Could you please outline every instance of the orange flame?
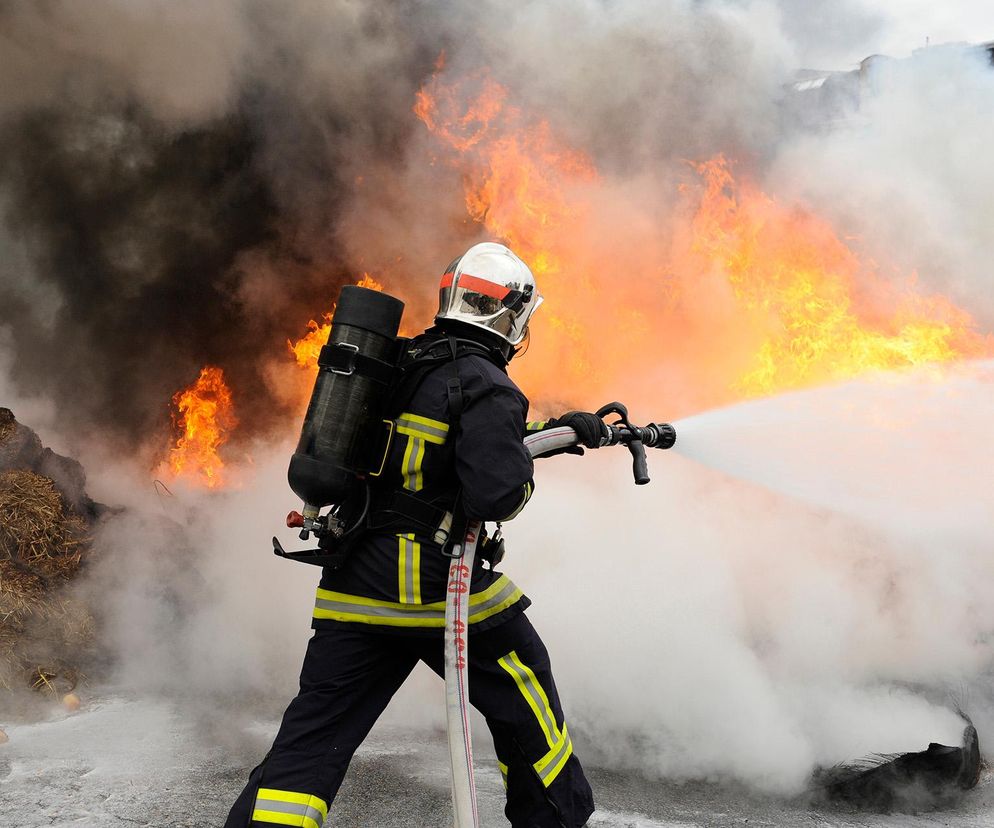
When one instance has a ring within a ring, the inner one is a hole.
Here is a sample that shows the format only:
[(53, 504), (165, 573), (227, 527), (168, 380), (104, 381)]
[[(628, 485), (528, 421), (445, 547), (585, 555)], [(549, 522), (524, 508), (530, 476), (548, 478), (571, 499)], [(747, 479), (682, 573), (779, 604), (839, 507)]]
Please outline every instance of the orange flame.
[[(483, 72), (450, 86), (441, 83), (437, 75), (418, 93), (414, 112), (434, 134), (467, 161), (470, 173), (466, 178), (466, 207), (471, 218), (484, 224), (493, 235), (510, 240), (538, 274), (561, 269), (544, 233), (579, 217), (586, 206), (570, 192), (572, 184), (596, 181), (596, 171), (589, 157), (558, 140), (547, 121), (530, 119), (518, 108), (507, 104), (507, 90)], [(467, 104), (461, 102), (475, 93), (475, 98)]]
[(584, 244), (576, 244), (590, 220), (591, 207), (586, 194), (599, 184), (597, 172), (590, 158), (559, 140), (546, 120), (533, 118), (508, 102), (508, 91), (483, 71), (453, 84), (443, 83), (438, 72), (418, 94), (414, 112), (451, 152), (450, 160), (463, 174), (465, 202), (469, 216), (486, 227), (492, 237), (503, 240), (529, 264), (547, 301), (535, 324), (541, 333), (542, 352), (556, 355), (557, 367), (552, 377), (546, 363), (533, 358), (516, 367), (518, 380), (533, 392), (540, 389), (553, 398), (560, 389), (580, 386), (596, 366), (590, 350), (598, 348), (602, 330), (590, 337), (590, 324), (573, 313), (585, 305), (605, 307), (587, 271), (576, 278)]
[(542, 347), (514, 368), (527, 391), (575, 403), (596, 401), (586, 395), (640, 393), (648, 383), (625, 388), (625, 373), (683, 385), (684, 396), (698, 406), (850, 377), (865, 372), (993, 354), (994, 339), (979, 334), (971, 317), (946, 298), (918, 293), (913, 277), (893, 285), (842, 242), (827, 222), (795, 209), (783, 207), (748, 183), (736, 183), (722, 156), (694, 167), (702, 184), (682, 187), (685, 198), (700, 198), (688, 217), (639, 179), (617, 180), (599, 174), (591, 160), (557, 138), (547, 121), (529, 117), (508, 102), (509, 93), (485, 72), (453, 83), (443, 83), (438, 72), (418, 94), (414, 112), (448, 151), (447, 161), (463, 175), (467, 213), (529, 262), (548, 301), (532, 323)]
[(174, 426), (182, 433), (169, 455), (169, 466), (173, 475), (213, 489), (224, 484), (224, 464), (219, 455), (219, 449), (228, 439), (230, 433), (237, 425), (231, 394), (225, 382), (222, 369), (206, 365), (192, 386), (175, 394), (172, 401), (176, 409), (173, 415)]
[(751, 395), (852, 377), (871, 370), (888, 370), (991, 354), (992, 340), (977, 333), (971, 316), (942, 296), (924, 296), (915, 291), (913, 278), (900, 285), (887, 284), (873, 263), (864, 264), (836, 235), (828, 223), (808, 213), (785, 209), (747, 182), (736, 182), (725, 159), (721, 156), (695, 167), (704, 179), (704, 193), (693, 222), (693, 250), (703, 255), (727, 279), (745, 314), (763, 330), (751, 367), (737, 382), (739, 389)]
[[(287, 340), (288, 347), (299, 366), (311, 369), (316, 368), (321, 349), (327, 342), (331, 327), (331, 321), (334, 311), (334, 306), (332, 311), (323, 314), (321, 324), (312, 319), (307, 322), (308, 333), (297, 341)], [(361, 279), (356, 283), (358, 287), (363, 287), (378, 291), (383, 291), (383, 285), (367, 273), (364, 273)]]

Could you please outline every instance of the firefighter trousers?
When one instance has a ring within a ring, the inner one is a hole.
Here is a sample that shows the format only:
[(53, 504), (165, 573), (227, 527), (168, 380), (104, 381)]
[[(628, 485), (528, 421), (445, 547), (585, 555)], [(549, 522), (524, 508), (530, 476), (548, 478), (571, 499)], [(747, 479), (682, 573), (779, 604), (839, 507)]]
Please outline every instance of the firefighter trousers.
[[(334, 815), (327, 812), (342, 782), (352, 756), (390, 700), (420, 660), (441, 676), (444, 672), (442, 635), (423, 636), (375, 631), (357, 624), (318, 629), (310, 640), (301, 673), (300, 690), (287, 709), (273, 747), (262, 764), (252, 771), (249, 781), (232, 808), (224, 828), (288, 825), (315, 828), (335, 826)], [(507, 792), (505, 813), (513, 828), (581, 828), (593, 811), (592, 792), (572, 748), (546, 648), (524, 613), (496, 627), (470, 636), (469, 686), (471, 703), (486, 717)]]

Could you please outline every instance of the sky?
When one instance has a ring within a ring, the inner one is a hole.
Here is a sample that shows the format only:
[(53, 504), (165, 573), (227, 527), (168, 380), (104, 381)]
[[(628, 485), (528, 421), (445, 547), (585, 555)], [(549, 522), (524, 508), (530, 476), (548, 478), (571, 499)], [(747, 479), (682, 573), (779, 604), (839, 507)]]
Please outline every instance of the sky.
[(843, 0), (815, 3), (810, 0), (784, 0), (781, 4), (788, 29), (809, 32), (808, 36), (802, 36), (799, 57), (808, 68), (849, 69), (868, 55), (878, 53), (902, 58), (925, 44), (928, 37), (932, 44), (960, 41), (978, 43), (994, 40), (994, 13), (990, 3), (983, 0), (950, 0), (940, 3), (929, 0)]

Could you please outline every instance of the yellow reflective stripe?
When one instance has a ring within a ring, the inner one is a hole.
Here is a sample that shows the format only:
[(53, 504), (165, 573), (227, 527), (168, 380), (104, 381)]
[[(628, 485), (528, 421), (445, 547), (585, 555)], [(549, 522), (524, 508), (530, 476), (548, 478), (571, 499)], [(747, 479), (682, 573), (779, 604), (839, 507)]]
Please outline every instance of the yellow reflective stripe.
[(262, 822), (290, 826), (297, 828), (321, 828), (322, 823), (318, 822), (311, 818), (295, 814), (285, 813), (272, 811), (260, 808), (256, 808), (253, 812), (252, 819), (253, 822)]
[(533, 765), (535, 770), (545, 787), (551, 785), (573, 753), (572, 744), (565, 723), (558, 743), (541, 759)]
[[(313, 618), (401, 627), (444, 627), (445, 602), (441, 601), (424, 604), (402, 603), (369, 598), (326, 590), (318, 588)], [(519, 601), (523, 593), (506, 576), (502, 575), (484, 591), (470, 595), (469, 623), (474, 624), (496, 615)]]
[(445, 443), (449, 428), (448, 423), (413, 414), (409, 412), (404, 412), (396, 420), (398, 432), (411, 437), (416, 437), (429, 442), (441, 445)]
[(408, 437), (402, 462), (403, 488), (407, 490), (414, 491), (417, 484), (417, 480), (420, 469), (417, 463), (417, 457), (420, 449), (424, 444), (420, 438), (412, 436)]
[(420, 491), (423, 487), (423, 479), (422, 468), (425, 452), (425, 442), (421, 439), (417, 440), (417, 446), (413, 469), (414, 473), (414, 480), (413, 491)]
[(498, 760), (498, 766), (501, 775), (504, 788), (507, 789), (507, 782), (508, 766)]
[(400, 417), (413, 423), (417, 424), (446, 433), (448, 432), (449, 426), (446, 422), (436, 420), (409, 412), (403, 412)]
[(408, 437), (402, 463), (403, 487), (410, 491), (420, 491), (423, 487), (422, 467), (427, 443), (441, 445), (446, 442), (449, 427), (447, 423), (411, 413), (406, 411), (396, 419), (396, 431)]
[(420, 491), (423, 487), (423, 480), (422, 467), (425, 451), (425, 442), (421, 437), (409, 436), (403, 459), (402, 473), (404, 478), (403, 487), (410, 491)]
[(416, 541), (413, 533), (403, 534), (398, 536), (399, 551), (398, 556), (398, 596), (401, 604), (421, 604), (420, 565), (421, 545)]
[(420, 572), (421, 568), (421, 546), (419, 542), (413, 542), (413, 549), (412, 573), (413, 587), (413, 602), (420, 605), (422, 601)]
[(402, 472), (404, 479), (403, 487), (406, 489), (410, 489), (410, 479), (408, 471), (411, 463), (411, 456), (414, 446), (415, 438), (409, 436), (406, 445), (402, 463)]
[(536, 431), (540, 431), (546, 428), (549, 422), (546, 421), (530, 421), (526, 423), (526, 431), (531, 432)]
[(407, 583), (408, 569), (407, 554), (408, 540), (412, 535), (398, 535), (398, 595), (400, 603), (409, 603), (407, 596)]
[(327, 816), (328, 806), (321, 798), (309, 794), (275, 789), (260, 788), (257, 794), (252, 817), (253, 821), (307, 828), (321, 828)]
[(531, 482), (524, 484), (524, 494), (522, 500), (512, 513), (506, 517), (500, 519), (500, 522), (504, 522), (509, 521), (518, 516), (528, 502), (533, 492), (533, 486)]
[(497, 661), (501, 667), (511, 675), (523, 696), (535, 715), (546, 737), (550, 749), (555, 749), (559, 744), (562, 737), (546, 694), (533, 671), (521, 661), (516, 652), (512, 651)]

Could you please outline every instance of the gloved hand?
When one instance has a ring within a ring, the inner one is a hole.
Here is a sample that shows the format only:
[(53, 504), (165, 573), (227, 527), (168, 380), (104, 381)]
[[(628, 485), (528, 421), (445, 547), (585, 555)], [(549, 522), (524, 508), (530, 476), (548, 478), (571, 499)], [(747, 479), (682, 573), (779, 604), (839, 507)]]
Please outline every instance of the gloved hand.
[(581, 456), (585, 454), (585, 449), (579, 445), (573, 445), (567, 447), (545, 452), (539, 458), (544, 458), (556, 456), (564, 454), (578, 455)]
[(600, 417), (588, 412), (572, 411), (550, 421), (547, 427), (568, 426), (576, 431), (580, 444), (588, 448), (600, 448), (601, 440), (610, 436), (606, 425)]

